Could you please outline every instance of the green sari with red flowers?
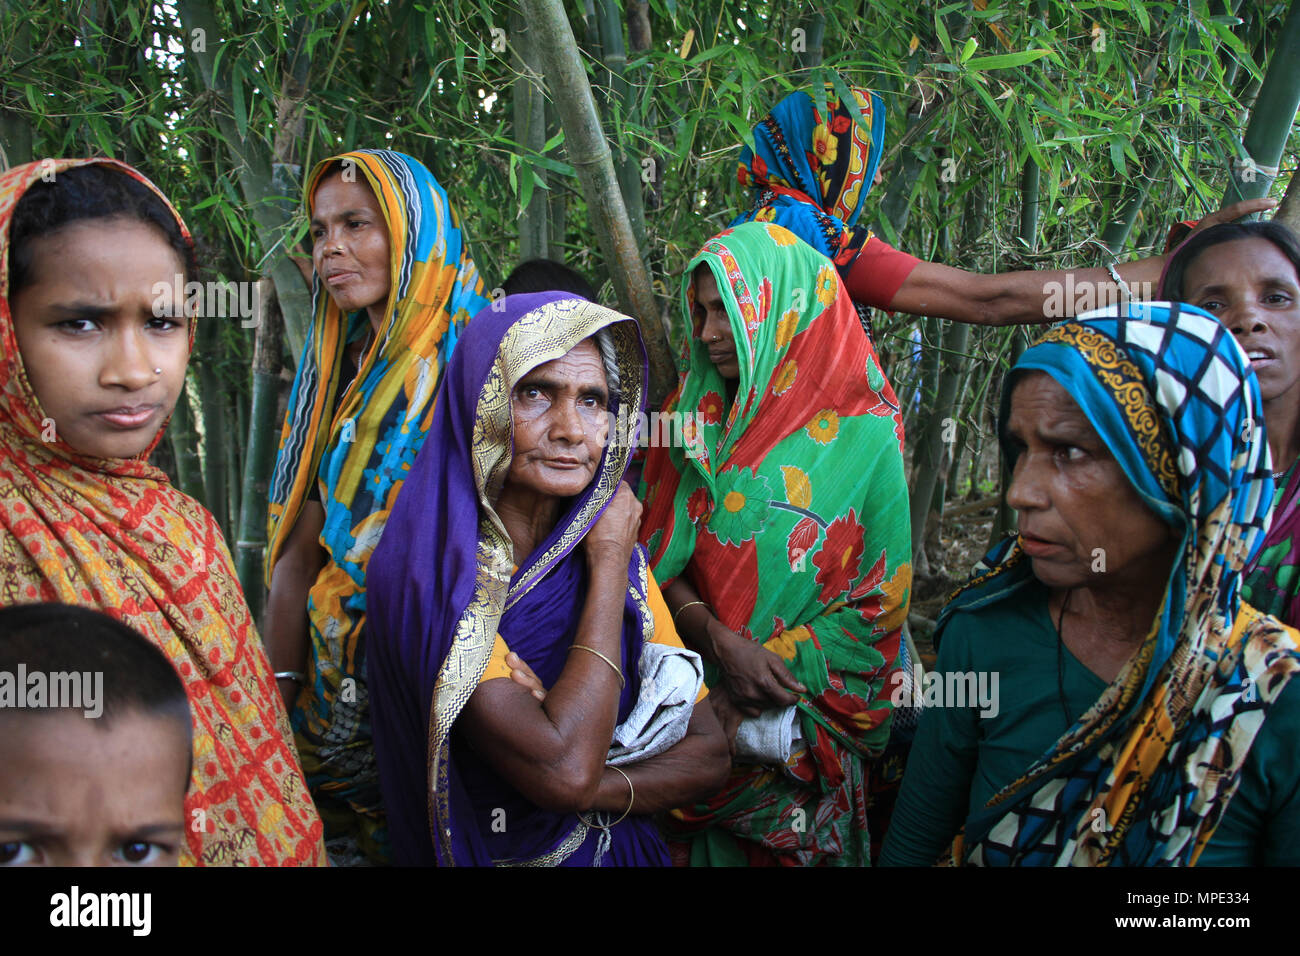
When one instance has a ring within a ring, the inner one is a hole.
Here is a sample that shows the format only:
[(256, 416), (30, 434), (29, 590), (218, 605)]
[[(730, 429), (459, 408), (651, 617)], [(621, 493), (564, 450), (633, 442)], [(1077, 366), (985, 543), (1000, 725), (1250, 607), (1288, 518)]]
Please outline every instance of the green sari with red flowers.
[[(687, 268), (682, 289), (686, 326), (677, 347), (680, 380), (664, 409), (681, 417), (685, 447), (652, 447), (640, 489), (647, 508), (641, 531), (657, 578), (665, 584), (684, 574), (728, 628), (778, 654), (807, 690), (796, 707), (803, 741), (783, 767), (736, 766), (724, 789), (707, 803), (673, 812), (670, 836), (690, 842), (691, 864), (867, 865), (871, 857), (867, 823), (869, 761), (883, 751), (889, 736), (901, 632), (909, 601), (911, 580), (908, 496), (902, 458), (903, 428), (899, 405), (831, 261), (778, 225), (752, 221), (711, 239)], [(712, 271), (730, 316), (740, 371), (735, 400), (728, 406), (726, 384), (691, 331), (694, 270), (702, 263)], [(722, 677), (712, 668), (705, 679), (713, 687)]]

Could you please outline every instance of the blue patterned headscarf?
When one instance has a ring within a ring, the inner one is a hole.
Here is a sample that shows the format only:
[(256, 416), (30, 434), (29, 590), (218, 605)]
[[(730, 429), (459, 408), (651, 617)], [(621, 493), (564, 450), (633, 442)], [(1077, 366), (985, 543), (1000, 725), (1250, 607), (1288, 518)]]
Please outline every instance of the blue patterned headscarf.
[(878, 166), (884, 138), (884, 106), (880, 96), (867, 89), (853, 88), (856, 103), (846, 104), (828, 86), (827, 115), (822, 117), (808, 92), (798, 91), (782, 99), (753, 130), (756, 149), (743, 148), (738, 171), (739, 182), (754, 189), (754, 207), (729, 222), (728, 228), (753, 220), (771, 222), (786, 228), (832, 260), (844, 275), (872, 232), (866, 227), (857, 225)]
[(359, 826), (363, 844), (377, 860), (386, 852), (378, 779), (371, 739), (365, 641), (367, 565), (409, 471), (430, 430), (435, 388), (459, 331), (488, 301), (447, 194), (425, 166), (407, 154), (365, 148), (320, 161), (306, 181), (304, 198), (310, 214), (318, 184), (341, 164), (344, 177), (369, 184), (382, 211), (389, 236), (389, 291), (383, 319), (351, 382), (341, 381), (345, 349), (370, 328), (366, 310), (343, 314), (317, 275), (313, 283), (313, 316), (291, 392), (269, 492), (267, 584), (313, 489), (318, 489), (326, 516), (319, 540), (329, 559), (310, 589), (306, 611), (310, 630), (309, 680), (290, 712), (310, 786), (330, 837)]
[[(1183, 535), (1157, 619), (1146, 641), (1094, 705), (1029, 769), (973, 814), (951, 850), (955, 862), (998, 864), (1194, 864), (1239, 783), (1241, 768), (1266, 711), (1298, 666), (1294, 633), (1239, 601), (1241, 570), (1257, 552), (1267, 529), (1273, 486), (1257, 381), (1235, 339), (1213, 316), (1197, 308), (1167, 303), (1134, 303), (1087, 314), (1053, 327), (1018, 360), (1004, 392), (999, 430), (1006, 428), (1014, 375), (1034, 369), (1051, 375), (1081, 407), (1145, 504)], [(1011, 598), (1032, 579), (1032, 569), (1016, 538), (993, 549), (939, 617), (941, 631), (960, 613)]]

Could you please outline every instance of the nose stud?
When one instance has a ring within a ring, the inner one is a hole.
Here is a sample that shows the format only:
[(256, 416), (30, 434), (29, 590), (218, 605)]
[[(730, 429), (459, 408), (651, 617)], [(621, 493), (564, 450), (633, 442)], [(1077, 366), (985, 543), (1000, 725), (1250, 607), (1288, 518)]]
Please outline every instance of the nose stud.
[(159, 375), (161, 375), (163, 371), (161, 367), (154, 369), (154, 374)]

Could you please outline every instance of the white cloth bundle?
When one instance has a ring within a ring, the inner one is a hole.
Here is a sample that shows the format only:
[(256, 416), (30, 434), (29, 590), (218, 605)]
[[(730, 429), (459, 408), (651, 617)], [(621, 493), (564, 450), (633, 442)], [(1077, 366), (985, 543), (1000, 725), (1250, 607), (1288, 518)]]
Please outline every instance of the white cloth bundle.
[(765, 710), (757, 718), (746, 718), (740, 722), (736, 733), (734, 763), (739, 764), (758, 764), (782, 766), (789, 760), (796, 743), (802, 740), (802, 731), (797, 718), (797, 706), (791, 705), (784, 708)]
[(638, 698), (626, 720), (616, 728), (606, 763), (612, 766), (632, 764), (666, 751), (684, 737), (703, 679), (702, 661), (699, 655), (687, 649), (648, 642), (643, 645), (638, 668), (640, 687)]

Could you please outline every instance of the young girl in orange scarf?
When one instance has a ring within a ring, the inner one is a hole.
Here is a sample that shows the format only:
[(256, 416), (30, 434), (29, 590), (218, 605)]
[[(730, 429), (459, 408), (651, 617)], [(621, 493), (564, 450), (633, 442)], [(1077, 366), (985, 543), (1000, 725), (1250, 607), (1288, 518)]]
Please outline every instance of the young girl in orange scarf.
[(165, 653), (187, 687), (193, 719), (193, 768), (186, 803), (187, 829), (182, 864), (324, 864), (322, 825), (306, 789), (283, 707), (221, 533), (210, 512), (170, 485), (164, 473), (148, 463), (184, 385), (194, 326), (179, 304), (157, 290), (182, 285), (194, 271), (192, 242), (179, 215), (144, 177), (123, 163), (99, 160), (42, 160), (0, 174), (0, 563), (0, 605), (56, 601), (97, 608), (139, 630)]

